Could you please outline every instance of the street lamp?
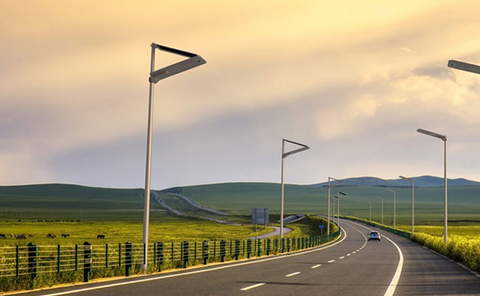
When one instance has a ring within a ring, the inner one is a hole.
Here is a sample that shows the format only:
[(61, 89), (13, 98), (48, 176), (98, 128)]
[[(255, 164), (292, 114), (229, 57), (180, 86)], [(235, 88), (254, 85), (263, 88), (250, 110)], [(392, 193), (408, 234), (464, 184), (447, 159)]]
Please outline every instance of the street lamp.
[[(154, 88), (154, 84), (158, 83), (161, 80), (188, 70), (195, 67), (205, 64), (206, 62), (202, 57), (196, 54), (187, 52), (153, 43), (151, 45), (151, 56), (150, 75), (149, 80), (150, 84), (149, 95), (149, 106), (148, 123), (147, 140), (146, 163), (145, 186), (144, 214), (143, 235), (143, 242), (145, 246), (144, 258), (144, 262), (142, 265), (142, 270), (146, 272), (148, 264), (148, 258), (147, 254), (148, 250), (149, 223), (150, 201), (151, 162), (152, 132), (153, 134), (153, 110)], [(182, 56), (187, 57), (185, 60), (157, 70), (155, 70), (155, 49), (166, 52)]]
[(383, 226), (384, 222), (384, 218), (383, 220), (384, 214), (384, 199), (382, 197), (378, 197), (376, 198), (381, 199), (382, 204), (381, 217), (381, 223)]
[(411, 232), (413, 236), (414, 233), (414, 180), (410, 178), (407, 178), (403, 176), (398, 176), (403, 179), (411, 182), (412, 186), (412, 215), (412, 227)]
[[(338, 180), (334, 178), (330, 177), (328, 177), (328, 200), (327, 205), (328, 203), (327, 216), (327, 220), (329, 224), (330, 222), (330, 189), (335, 186), (340, 185), (344, 183), (344, 181)], [(327, 234), (330, 235), (330, 227), (327, 227)], [(340, 182), (336, 184), (331, 184), (331, 180), (338, 182)]]
[(422, 129), (417, 129), (417, 132), (421, 133), (440, 139), (444, 142), (444, 242), (446, 245), (447, 241), (447, 237), (448, 233), (447, 229), (448, 225), (448, 211), (447, 206), (448, 208), (447, 191), (447, 148), (446, 150), (447, 146), (446, 147), (447, 141), (447, 136), (436, 133)]
[(339, 227), (339, 223), (340, 209), (340, 200), (343, 196), (344, 197), (348, 195), (342, 192), (339, 192), (339, 195), (335, 196), (336, 199), (338, 199), (337, 208), (338, 206), (337, 215), (337, 224)]
[(396, 229), (396, 192), (393, 190), (389, 188), (385, 188), (389, 191), (393, 192), (394, 196), (394, 201), (393, 218), (393, 228)]
[(480, 74), (480, 66), (463, 62), (454, 60), (449, 60), (448, 63), (448, 67), (453, 68), (460, 70), (471, 72), (476, 74)]
[[(283, 236), (283, 228), (284, 220), (283, 222), (284, 212), (284, 159), (289, 156), (306, 150), (310, 149), (309, 147), (303, 144), (291, 141), (286, 139), (282, 139), (282, 154), (281, 175), (281, 203), (280, 232), (280, 238), (282, 242)], [(289, 152), (285, 153), (285, 142), (287, 142), (296, 145), (301, 146), (301, 148), (296, 149)], [(283, 248), (283, 245), (280, 247)]]

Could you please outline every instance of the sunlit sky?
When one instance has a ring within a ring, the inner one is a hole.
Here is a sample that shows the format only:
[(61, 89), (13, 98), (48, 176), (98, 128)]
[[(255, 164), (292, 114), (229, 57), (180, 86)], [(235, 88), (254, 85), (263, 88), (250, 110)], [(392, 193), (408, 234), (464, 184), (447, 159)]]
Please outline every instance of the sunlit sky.
[[(325, 182), (329, 176), (339, 178), (370, 176), (391, 179), (400, 176), (443, 175), (443, 141), (415, 132), (419, 127), (447, 135), (448, 177), (480, 180), (480, 75), (447, 68), (447, 60), (454, 59), (480, 65), (480, 1), (280, 1), (219, 1), (130, 1), (0, 0), (0, 185), (43, 183), (70, 183), (106, 187), (139, 188), (144, 187), (151, 42), (197, 53), (207, 60), (207, 64), (155, 84), (152, 188), (160, 189), (174, 186), (237, 181), (280, 182), (282, 137), (311, 146), (308, 151), (288, 157), (285, 162), (285, 182), (307, 184)], [(160, 68), (182, 59), (157, 50), (155, 67)]]

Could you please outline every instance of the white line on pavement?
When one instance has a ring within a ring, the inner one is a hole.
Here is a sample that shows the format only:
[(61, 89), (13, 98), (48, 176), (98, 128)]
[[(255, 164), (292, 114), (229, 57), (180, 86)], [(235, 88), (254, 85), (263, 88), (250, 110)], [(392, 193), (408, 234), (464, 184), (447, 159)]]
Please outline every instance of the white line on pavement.
[(385, 296), (393, 296), (396, 288), (398, 284), (402, 270), (403, 266), (404, 259), (403, 254), (401, 250), (396, 243), (394, 243), (390, 238), (383, 236), (392, 243), (397, 249), (400, 257), (398, 266), (394, 276), (385, 294)]
[(341, 260), (345, 258), (345, 257), (346, 256), (342, 256), (338, 258)]
[(302, 272), (295, 272), (290, 274), (289, 274), (284, 277), (291, 277), (299, 274)]
[(257, 284), (247, 287), (240, 289), (241, 291), (245, 291), (258, 287), (265, 285), (267, 283), (260, 283), (258, 284)]
[(331, 263), (335, 262), (335, 260), (331, 260), (326, 263)]
[(317, 264), (319, 265), (312, 266), (311, 269), (315, 269), (321, 266), (321, 264)]

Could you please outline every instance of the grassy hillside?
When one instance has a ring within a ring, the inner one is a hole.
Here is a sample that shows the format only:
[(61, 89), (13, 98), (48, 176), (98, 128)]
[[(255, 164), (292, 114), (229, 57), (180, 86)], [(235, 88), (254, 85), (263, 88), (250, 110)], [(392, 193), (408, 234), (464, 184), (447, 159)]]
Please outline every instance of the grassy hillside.
[[(238, 214), (249, 214), (252, 207), (268, 207), (271, 213), (278, 213), (280, 209), (280, 185), (265, 183), (226, 183), (209, 185), (184, 187), (182, 192), (200, 203), (221, 210)], [(393, 217), (393, 194), (382, 187), (334, 187), (331, 191), (332, 197), (340, 191), (347, 193), (347, 197), (342, 198), (340, 205), (341, 214), (369, 218), (369, 206), (368, 201), (372, 202), (372, 219), (379, 221), (381, 217), (381, 200), (376, 197), (384, 197), (384, 223), (392, 223)], [(327, 188), (314, 186), (285, 185), (285, 213), (312, 213), (327, 214)], [(449, 190), (449, 220), (480, 220), (480, 186), (451, 186)], [(443, 187), (433, 187), (429, 188), (416, 188), (415, 193), (416, 221), (424, 223), (440, 223), (443, 218)], [(397, 200), (397, 223), (409, 223), (411, 210), (411, 188), (395, 188)]]
[[(72, 185), (47, 184), (41, 185), (0, 187), (0, 220), (66, 219), (83, 220), (128, 220), (141, 221), (143, 214), (143, 189), (119, 189), (95, 188)], [(172, 188), (164, 191), (181, 193), (193, 199), (204, 206), (227, 212), (234, 215), (249, 215), (253, 207), (268, 207), (271, 214), (278, 214), (280, 210), (280, 184), (268, 183), (224, 183)], [(372, 201), (372, 219), (377, 221), (381, 219), (381, 201), (377, 197), (384, 197), (384, 223), (393, 223), (393, 194), (382, 187), (352, 187), (333, 187), (331, 193), (332, 197), (342, 191), (348, 195), (341, 199), (341, 214), (369, 218), (369, 206), (368, 201)], [(296, 213), (326, 214), (327, 198), (327, 188), (313, 185), (285, 185), (285, 213)], [(480, 220), (480, 186), (450, 186), (449, 191), (449, 220)], [(431, 187), (427, 188), (415, 188), (416, 222), (421, 223), (440, 224), (443, 219), (443, 187)], [(395, 188), (397, 199), (397, 223), (410, 224), (411, 202), (411, 188)], [(161, 219), (167, 215), (153, 199), (150, 208), (156, 211), (151, 215), (152, 219)], [(184, 202), (166, 197), (172, 205), (188, 211), (188, 207)]]
[[(97, 188), (74, 185), (60, 184), (43, 184), (41, 185), (13, 186), (6, 186), (0, 187), (0, 219), (4, 220), (13, 219), (66, 219), (81, 220), (93, 218), (97, 220), (117, 218), (121, 217), (126, 219), (131, 218), (141, 217), (143, 209), (143, 190), (137, 189), (119, 189)], [(152, 209), (159, 209), (159, 207), (152, 203)]]

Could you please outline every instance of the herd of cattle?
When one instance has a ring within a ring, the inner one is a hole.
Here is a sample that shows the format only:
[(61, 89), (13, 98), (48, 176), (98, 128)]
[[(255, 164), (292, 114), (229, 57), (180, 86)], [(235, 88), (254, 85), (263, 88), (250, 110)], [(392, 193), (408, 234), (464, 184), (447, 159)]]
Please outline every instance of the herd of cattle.
[[(10, 234), (0, 234), (0, 239), (5, 239), (9, 238), (14, 239), (25, 239), (28, 237), (33, 237), (36, 235), (32, 234), (16, 234), (18, 235)], [(46, 238), (56, 238), (56, 235), (52, 233), (48, 233), (50, 234), (47, 234)], [(61, 235), (63, 239), (64, 238), (69, 238), (71, 234), (65, 233)], [(98, 236), (97, 234), (97, 239), (105, 239), (105, 235), (99, 234)]]

